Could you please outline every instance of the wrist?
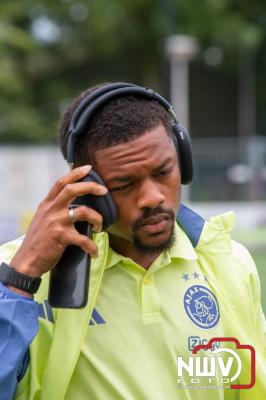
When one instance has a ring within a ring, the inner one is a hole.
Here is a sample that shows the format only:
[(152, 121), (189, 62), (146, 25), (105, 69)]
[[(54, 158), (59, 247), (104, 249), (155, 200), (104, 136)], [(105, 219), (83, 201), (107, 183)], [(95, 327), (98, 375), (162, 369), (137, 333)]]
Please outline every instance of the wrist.
[(37, 278), (41, 277), (42, 273), (36, 268), (36, 262), (33, 260), (28, 259), (30, 258), (25, 259), (25, 257), (20, 257), (20, 252), (18, 251), (14, 258), (10, 261), (9, 265), (14, 268), (17, 272), (24, 274), (33, 278)]

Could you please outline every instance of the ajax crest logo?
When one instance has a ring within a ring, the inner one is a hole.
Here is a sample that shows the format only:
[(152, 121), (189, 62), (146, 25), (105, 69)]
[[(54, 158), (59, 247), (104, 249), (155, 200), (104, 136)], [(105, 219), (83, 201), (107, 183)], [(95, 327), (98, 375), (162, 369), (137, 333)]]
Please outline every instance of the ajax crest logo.
[(219, 313), (219, 309), (217, 300), (214, 294), (206, 287), (202, 285), (194, 285), (189, 287), (185, 293), (184, 298), (184, 307), (187, 314), (190, 319), (193, 323), (199, 327), (204, 329), (208, 329), (212, 328), (217, 325), (220, 317)]

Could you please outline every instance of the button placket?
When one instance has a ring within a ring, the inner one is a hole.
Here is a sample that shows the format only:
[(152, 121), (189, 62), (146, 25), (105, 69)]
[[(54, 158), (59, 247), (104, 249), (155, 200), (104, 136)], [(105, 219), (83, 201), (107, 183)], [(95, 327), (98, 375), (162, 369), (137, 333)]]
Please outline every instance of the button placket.
[(142, 317), (143, 323), (146, 324), (157, 322), (160, 320), (160, 313), (159, 298), (156, 286), (154, 274), (150, 275), (144, 276), (141, 283), (141, 299)]

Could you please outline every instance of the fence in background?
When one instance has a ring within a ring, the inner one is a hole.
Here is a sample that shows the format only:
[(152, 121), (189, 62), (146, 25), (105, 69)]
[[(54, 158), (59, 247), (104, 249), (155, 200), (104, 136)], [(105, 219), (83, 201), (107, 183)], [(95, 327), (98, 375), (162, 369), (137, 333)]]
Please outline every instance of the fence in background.
[(191, 186), (190, 195), (192, 201), (202, 202), (225, 201), (256, 201), (265, 201), (266, 197), (266, 137), (254, 137), (213, 138), (203, 139), (194, 139), (193, 142), (195, 173), (195, 177)]
[[(266, 225), (266, 137), (253, 137), (251, 138), (221, 138), (193, 139), (195, 174), (193, 182), (190, 186), (189, 191), (190, 201), (194, 207), (206, 217), (232, 209), (236, 211), (239, 223), (246, 226), (253, 225)], [(68, 169), (58, 149), (52, 146), (2, 146), (0, 148), (0, 174), (1, 178), (0, 193), (0, 243), (19, 235), (23, 232), (39, 202), (44, 198), (52, 184), (58, 177), (66, 173)]]

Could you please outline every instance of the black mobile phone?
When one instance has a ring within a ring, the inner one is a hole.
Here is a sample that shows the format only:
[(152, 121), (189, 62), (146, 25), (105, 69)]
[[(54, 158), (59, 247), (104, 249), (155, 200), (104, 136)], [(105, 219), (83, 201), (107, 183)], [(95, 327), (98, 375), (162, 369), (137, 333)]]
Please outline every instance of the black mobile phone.
[[(48, 300), (51, 306), (57, 308), (82, 308), (87, 304), (89, 283), (90, 265), (91, 259), (89, 255), (79, 247), (70, 245), (66, 248), (62, 256), (55, 267), (51, 272), (50, 276)], [(78, 197), (72, 202), (71, 207), (76, 207), (84, 205), (94, 209), (102, 215), (103, 219), (103, 230), (115, 221), (117, 217), (117, 211), (113, 199), (108, 191), (107, 195), (99, 196), (89, 194)], [(83, 221), (76, 221), (75, 228), (81, 233), (91, 237), (91, 225)], [(90, 171), (90, 173), (79, 182), (90, 182), (94, 181), (105, 186), (104, 180), (94, 171)]]

